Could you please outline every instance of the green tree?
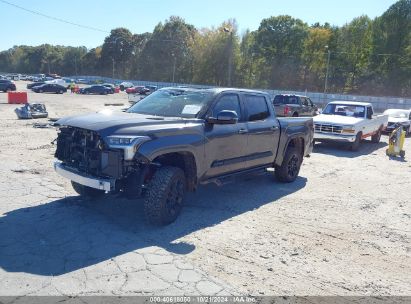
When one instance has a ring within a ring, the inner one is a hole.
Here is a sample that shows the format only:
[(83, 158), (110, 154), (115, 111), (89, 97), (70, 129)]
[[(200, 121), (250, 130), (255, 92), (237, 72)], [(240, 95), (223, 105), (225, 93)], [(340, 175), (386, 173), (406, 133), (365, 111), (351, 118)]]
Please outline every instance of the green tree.
[(303, 87), (308, 90), (321, 91), (323, 87), (327, 66), (327, 50), (328, 50), (332, 35), (331, 29), (318, 26), (310, 28), (307, 36), (303, 44), (302, 60), (303, 62)]
[(256, 34), (256, 48), (260, 56), (264, 58), (265, 66), (260, 76), (260, 83), (268, 87), (285, 88), (295, 88), (299, 86), (300, 82), (300, 75), (301, 57), (303, 50), (303, 43), (308, 34), (308, 25), (299, 19), (292, 18), (291, 16), (279, 16), (263, 19)]
[(114, 77), (125, 78), (129, 70), (130, 65), (129, 64), (132, 59), (133, 51), (133, 36), (131, 32), (127, 29), (123, 28), (117, 28), (112, 30), (109, 36), (105, 38), (102, 48), (102, 51), (100, 61), (100, 69), (105, 75), (109, 76), (113, 76), (113, 66), (114, 68)]
[(229, 73), (231, 68), (231, 82), (230, 87), (238, 83), (239, 73), (238, 66), (240, 59), (239, 42), (239, 38), (237, 34), (237, 26), (235, 20), (228, 20), (215, 29), (204, 29), (198, 32), (195, 38), (195, 43), (192, 47), (194, 58), (194, 70), (193, 81), (199, 83), (225, 86), (229, 86)]
[(372, 40), (373, 45), (372, 60), (373, 81), (375, 92), (381, 94), (409, 96), (411, 93), (411, 89), (409, 80), (411, 77), (411, 69), (409, 47), (411, 44), (411, 0), (400, 0), (389, 8), (382, 16), (375, 19)]
[(169, 81), (182, 82), (190, 82), (192, 79), (193, 59), (191, 49), (196, 31), (194, 26), (186, 23), (182, 18), (173, 16), (164, 22), (164, 26), (161, 22), (156, 26), (150, 38), (145, 44), (145, 46), (141, 54), (140, 67), (141, 74), (144, 79), (171, 82)]

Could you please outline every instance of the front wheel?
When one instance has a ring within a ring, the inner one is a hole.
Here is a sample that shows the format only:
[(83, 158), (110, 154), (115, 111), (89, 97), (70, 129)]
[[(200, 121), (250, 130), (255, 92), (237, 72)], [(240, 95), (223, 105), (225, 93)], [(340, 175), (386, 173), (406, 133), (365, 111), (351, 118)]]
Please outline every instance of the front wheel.
[(145, 196), (144, 209), (146, 217), (151, 224), (158, 225), (166, 225), (175, 221), (181, 211), (186, 188), (186, 181), (184, 173), (180, 168), (174, 167), (160, 167), (154, 174), (150, 182)]
[(362, 138), (362, 133), (360, 132), (358, 133), (357, 133), (355, 141), (351, 144), (351, 150), (353, 151), (357, 151), (359, 150)]
[(73, 181), (71, 181), (72, 186), (75, 192), (82, 196), (89, 198), (94, 198), (94, 199), (102, 197), (105, 193), (105, 191), (96, 189), (86, 186), (80, 184)]
[(300, 152), (294, 147), (289, 147), (286, 152), (285, 156), (281, 165), (275, 169), (275, 174), (278, 180), (282, 182), (289, 183), (295, 181), (298, 176), (302, 162), (302, 156)]
[(380, 141), (381, 135), (382, 133), (380, 128), (377, 132), (377, 133), (374, 134), (371, 139), (372, 143), (379, 143)]

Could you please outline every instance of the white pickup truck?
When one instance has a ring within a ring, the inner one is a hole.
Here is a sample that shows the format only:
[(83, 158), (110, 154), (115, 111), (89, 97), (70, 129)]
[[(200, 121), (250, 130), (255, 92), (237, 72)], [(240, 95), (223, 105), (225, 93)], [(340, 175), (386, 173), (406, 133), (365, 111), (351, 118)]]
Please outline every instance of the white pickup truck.
[(361, 140), (370, 137), (373, 143), (379, 143), (381, 134), (388, 124), (388, 115), (374, 115), (372, 104), (360, 102), (338, 101), (332, 101), (324, 109), (321, 114), (313, 118), (315, 127), (314, 140), (319, 142), (328, 141), (349, 142), (352, 150), (355, 151), (359, 149)]

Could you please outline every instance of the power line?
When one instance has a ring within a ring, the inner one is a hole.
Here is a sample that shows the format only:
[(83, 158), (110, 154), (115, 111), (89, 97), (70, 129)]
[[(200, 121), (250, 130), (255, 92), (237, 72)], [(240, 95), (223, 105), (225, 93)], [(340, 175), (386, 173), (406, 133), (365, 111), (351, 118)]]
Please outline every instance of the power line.
[(110, 33), (108, 31), (93, 27), (76, 23), (70, 21), (55, 17), (44, 14), (40, 12), (34, 11), (9, 2), (4, 0), (0, 0), (0, 2), (19, 9), (36, 15), (50, 19), (56, 21), (71, 25), (72, 25), (90, 30), (106, 33)]

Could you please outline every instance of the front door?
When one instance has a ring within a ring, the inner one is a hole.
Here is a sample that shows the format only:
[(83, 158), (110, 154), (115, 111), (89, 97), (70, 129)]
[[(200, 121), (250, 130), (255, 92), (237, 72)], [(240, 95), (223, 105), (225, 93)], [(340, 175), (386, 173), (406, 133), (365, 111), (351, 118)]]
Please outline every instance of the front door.
[(205, 145), (205, 157), (208, 170), (205, 176), (208, 178), (241, 170), (245, 168), (245, 160), (244, 158), (247, 141), (247, 124), (244, 120), (243, 110), (240, 101), (239, 95), (234, 93), (226, 93), (220, 96), (212, 108), (208, 116), (217, 117), (218, 113), (224, 110), (235, 111), (240, 119), (237, 124), (206, 124), (205, 131), (206, 142)]

